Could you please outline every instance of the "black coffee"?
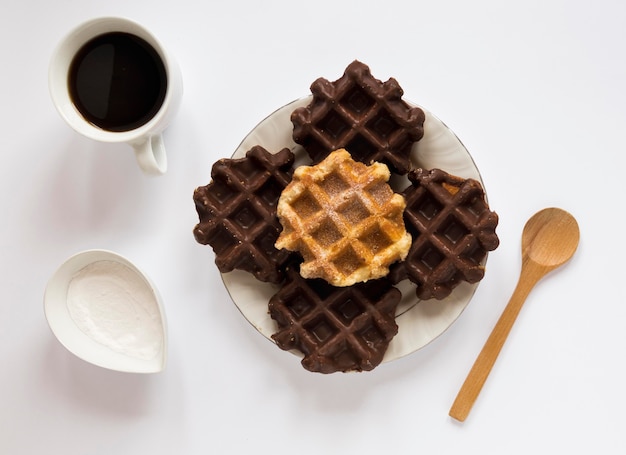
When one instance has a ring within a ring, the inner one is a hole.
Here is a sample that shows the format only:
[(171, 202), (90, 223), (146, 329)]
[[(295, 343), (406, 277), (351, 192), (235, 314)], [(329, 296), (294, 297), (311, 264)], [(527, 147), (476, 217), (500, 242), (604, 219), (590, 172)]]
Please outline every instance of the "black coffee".
[(146, 123), (156, 114), (164, 100), (167, 85), (166, 70), (160, 57), (153, 47), (144, 40), (134, 35), (121, 32), (111, 32), (96, 37), (85, 44), (76, 54), (70, 66), (68, 82), (70, 95), (76, 107), (89, 122), (103, 129), (116, 132), (132, 130)]

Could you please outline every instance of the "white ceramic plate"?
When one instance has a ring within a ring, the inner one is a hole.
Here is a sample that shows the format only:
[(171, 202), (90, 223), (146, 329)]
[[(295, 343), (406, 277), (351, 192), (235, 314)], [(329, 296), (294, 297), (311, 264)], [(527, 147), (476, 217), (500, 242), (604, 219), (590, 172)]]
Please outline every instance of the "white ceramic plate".
[[(391, 342), (383, 360), (387, 362), (409, 354), (423, 347), (440, 335), (456, 320), (472, 298), (478, 284), (461, 283), (448, 298), (440, 301), (434, 300), (419, 301), (416, 296), (414, 286), (407, 281), (398, 285), (404, 296), (398, 308), (396, 319), (399, 328), (398, 333)], [(414, 145), (412, 152), (413, 167), (439, 168), (449, 173), (465, 178), (472, 178), (482, 182), (479, 172), (470, 154), (454, 133), (426, 109), (422, 108), (426, 114), (423, 138)], [(223, 281), (232, 299), (243, 315), (259, 332), (269, 339), (276, 330), (275, 322), (270, 318), (267, 305), (269, 300), (278, 290), (277, 286), (258, 281), (251, 274), (237, 270), (222, 275)], [(290, 148), (296, 156), (296, 165), (309, 163), (308, 156), (301, 146), (294, 142), (292, 136), (293, 126), (289, 117), (295, 109), (309, 104), (313, 96), (309, 96), (285, 105), (267, 117), (250, 132), (233, 154), (233, 158), (241, 158), (253, 146), (260, 145), (272, 153), (286, 147)], [(399, 185), (397, 189), (403, 188), (403, 182), (391, 181), (392, 186)]]
[(113, 370), (136, 373), (153, 373), (161, 371), (165, 366), (167, 340), (165, 315), (160, 297), (156, 288), (142, 272), (126, 258), (107, 250), (88, 250), (74, 255), (65, 261), (50, 278), (44, 294), (44, 310), (50, 328), (61, 344), (78, 357), (93, 364)]

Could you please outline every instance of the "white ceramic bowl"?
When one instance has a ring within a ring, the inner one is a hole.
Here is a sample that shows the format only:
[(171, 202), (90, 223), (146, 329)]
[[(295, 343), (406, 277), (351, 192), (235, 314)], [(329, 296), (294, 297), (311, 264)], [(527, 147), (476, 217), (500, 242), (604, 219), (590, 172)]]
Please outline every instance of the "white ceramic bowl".
[(61, 344), (78, 357), (93, 364), (113, 370), (136, 373), (153, 373), (161, 371), (165, 366), (167, 354), (167, 339), (166, 320), (161, 299), (157, 290), (148, 277), (127, 259), (113, 252), (104, 250), (87, 250), (72, 256), (63, 263), (49, 280), (44, 295), (44, 311), (50, 328)]

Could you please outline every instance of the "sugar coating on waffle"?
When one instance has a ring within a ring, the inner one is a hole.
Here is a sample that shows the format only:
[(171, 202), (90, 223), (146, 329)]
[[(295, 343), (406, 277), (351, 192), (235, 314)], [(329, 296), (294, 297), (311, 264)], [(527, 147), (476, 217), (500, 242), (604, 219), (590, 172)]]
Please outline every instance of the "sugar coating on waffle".
[(309, 280), (302, 277), (296, 268), (288, 268), (286, 283), (269, 301), (270, 316), (277, 322), (277, 332), (271, 336), (282, 350), (297, 350), (304, 354), (302, 364), (308, 371), (324, 373), (371, 370), (381, 363), (391, 340), (398, 332), (395, 316), (397, 306), (401, 299), (401, 292), (385, 279), (373, 280), (348, 287), (334, 287), (320, 279)]
[(498, 215), (489, 209), (482, 186), (479, 182), (473, 179), (465, 179), (451, 175), (439, 169), (426, 170), (417, 169), (410, 172), (408, 176), (411, 184), (403, 193), (406, 200), (405, 219), (406, 227), (413, 237), (412, 246), (404, 262), (392, 266), (390, 279), (395, 283), (407, 278), (417, 285), (416, 292), (419, 299), (442, 299), (448, 296), (457, 285), (464, 281), (475, 284), (484, 277), (483, 261), (489, 251), (495, 250), (500, 243), (495, 231), (498, 221)]
[(276, 216), (276, 208), (281, 192), (292, 179), (294, 155), (287, 147), (273, 154), (258, 145), (249, 150), (244, 158), (234, 159), (221, 159), (213, 165), (211, 174), (212, 180), (208, 185), (196, 189), (193, 196), (199, 220), (193, 231), (197, 243), (212, 246), (216, 256), (215, 262), (219, 270), (224, 273), (239, 269), (252, 273), (258, 279), (265, 282), (279, 283), (282, 279), (282, 272), (287, 259), (292, 255), (289, 251), (277, 249), (274, 244), (281, 230), (280, 224)]
[(387, 183), (391, 173), (383, 163), (375, 163), (369, 166), (354, 161), (346, 150), (341, 149), (330, 154), (324, 161), (314, 166), (300, 166), (295, 170), (292, 181), (281, 194), (277, 208), (277, 215), (283, 228), (276, 242), (276, 248), (300, 252), (304, 260), (300, 272), (304, 278), (321, 278), (335, 286), (347, 286), (387, 275), (391, 264), (406, 257), (411, 243), (411, 237), (405, 228), (403, 218), (405, 202), (402, 196), (395, 193)]
[(315, 164), (320, 162), (333, 151), (342, 148), (347, 149), (355, 160), (368, 164), (379, 162), (387, 164), (392, 172), (404, 175), (412, 168), (410, 158), (412, 145), (423, 137), (425, 115), (422, 109), (410, 106), (402, 100), (403, 90), (394, 78), (390, 78), (384, 83), (373, 77), (368, 66), (358, 61), (354, 61), (346, 69), (342, 77), (334, 82), (319, 77), (311, 86), (313, 100), (309, 105), (295, 110), (290, 117), (294, 126), (293, 137), (295, 142), (302, 145)]

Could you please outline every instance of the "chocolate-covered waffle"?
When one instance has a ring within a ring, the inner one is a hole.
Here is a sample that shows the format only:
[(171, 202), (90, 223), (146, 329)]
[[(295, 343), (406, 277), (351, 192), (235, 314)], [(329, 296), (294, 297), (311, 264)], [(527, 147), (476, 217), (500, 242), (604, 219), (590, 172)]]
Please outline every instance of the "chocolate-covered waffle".
[(302, 365), (309, 371), (324, 373), (371, 370), (381, 363), (390, 342), (399, 329), (395, 321), (395, 312), (402, 294), (385, 279), (373, 280), (348, 287), (337, 288), (320, 279), (303, 279), (296, 267), (287, 269), (286, 283), (269, 301), (270, 316), (277, 322), (278, 331), (271, 336), (282, 350), (297, 350), (304, 354)]
[(354, 161), (346, 150), (341, 149), (332, 153), (316, 166), (299, 166), (295, 171), (291, 183), (283, 190), (278, 203), (277, 214), (283, 229), (276, 242), (276, 247), (299, 252), (305, 260), (300, 269), (304, 278), (322, 278), (334, 286), (349, 286), (356, 283), (382, 277), (388, 274), (391, 263), (404, 259), (412, 241), (404, 226), (403, 215), (405, 204), (403, 196), (395, 194), (387, 182), (391, 174), (385, 164), (375, 163), (370, 166)]
[(368, 66), (358, 61), (353, 61), (346, 69), (343, 76), (334, 82), (319, 77), (311, 86), (313, 100), (308, 106), (296, 109), (290, 117), (294, 126), (293, 137), (295, 142), (302, 145), (315, 163), (319, 163), (332, 151), (342, 148), (347, 149), (355, 160), (368, 164), (376, 161), (387, 164), (394, 173), (405, 174), (411, 169), (410, 156), (412, 145), (423, 137), (424, 112), (419, 107), (411, 107), (401, 99), (403, 90), (395, 79), (391, 78), (384, 83), (372, 76)]
[(291, 253), (286, 250), (279, 250), (274, 245), (281, 229), (276, 213), (277, 202), (282, 191), (291, 180), (294, 155), (287, 147), (273, 154), (258, 145), (249, 150), (244, 158), (234, 159), (221, 159), (213, 165), (211, 174), (212, 180), (208, 185), (196, 188), (193, 197), (200, 222), (192, 230), (198, 243), (212, 246), (216, 256), (215, 262), (219, 270), (224, 273), (237, 269), (248, 271), (261, 281), (276, 283), (281, 282), (283, 266)]
[(413, 243), (405, 261), (392, 266), (390, 278), (395, 283), (407, 278), (417, 285), (416, 294), (421, 299), (444, 299), (462, 281), (473, 283), (480, 281), (484, 275), (483, 261), (488, 252), (497, 248), (499, 241), (495, 231), (498, 221), (498, 215), (489, 209), (481, 184), (476, 180), (457, 177), (438, 169), (429, 170), (417, 169), (410, 172), (408, 176), (411, 184), (403, 193), (407, 204), (404, 215), (406, 227), (413, 237)]

